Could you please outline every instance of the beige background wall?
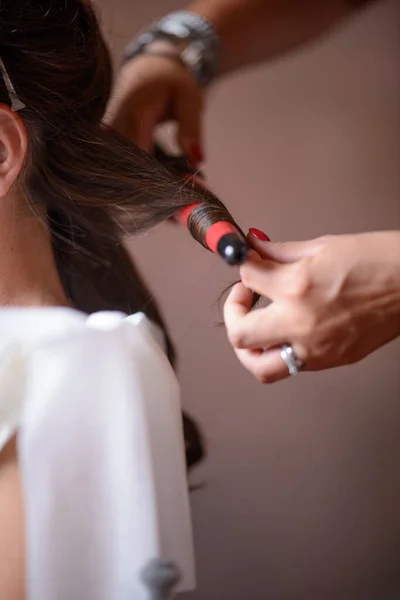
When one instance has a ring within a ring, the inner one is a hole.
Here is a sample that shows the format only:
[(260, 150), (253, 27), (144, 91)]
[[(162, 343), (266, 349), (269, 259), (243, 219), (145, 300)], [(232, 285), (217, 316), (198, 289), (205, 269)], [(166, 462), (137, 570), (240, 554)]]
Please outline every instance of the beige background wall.
[[(184, 403), (200, 420), (208, 438), (209, 459), (196, 477), (207, 485), (192, 497), (199, 570), (199, 587), (192, 600), (348, 600), (380, 598), (385, 591), (400, 591), (400, 344), (392, 344), (354, 367), (300, 377), (272, 387), (261, 387), (238, 365), (226, 341), (223, 329), (213, 327), (218, 317), (215, 302), (220, 292), (236, 275), (195, 243), (180, 229), (164, 225), (131, 246), (162, 304), (179, 350)], [(243, 227), (260, 227), (276, 240), (307, 238), (324, 234), (400, 227), (400, 4), (396, 0), (385, 2), (349, 23), (317, 47), (220, 84), (210, 93), (206, 124), (207, 173), (213, 188), (221, 195)], [(102, 0), (103, 20), (117, 56), (126, 40), (146, 23), (180, 4), (169, 1)]]

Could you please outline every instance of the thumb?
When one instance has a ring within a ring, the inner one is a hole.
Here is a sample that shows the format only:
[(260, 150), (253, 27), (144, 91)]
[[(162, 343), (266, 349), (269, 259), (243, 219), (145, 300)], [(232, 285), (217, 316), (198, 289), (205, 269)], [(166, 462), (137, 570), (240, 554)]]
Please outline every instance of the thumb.
[(197, 86), (190, 91), (186, 88), (180, 92), (175, 102), (175, 113), (178, 124), (178, 143), (181, 148), (189, 158), (196, 168), (203, 162), (204, 158), (203, 154), (202, 131), (203, 91)]
[(296, 242), (264, 242), (257, 239), (249, 233), (248, 239), (257, 254), (263, 258), (282, 263), (288, 263), (295, 262), (303, 258), (313, 256), (324, 246), (326, 242), (320, 238), (312, 240)]
[(256, 251), (251, 253), (248, 259), (240, 268), (240, 274), (243, 285), (249, 290), (273, 301), (283, 297), (289, 292), (293, 286), (293, 281), (297, 281), (296, 273), (298, 265), (302, 265), (302, 262), (296, 262), (287, 264), (260, 256), (259, 248)]

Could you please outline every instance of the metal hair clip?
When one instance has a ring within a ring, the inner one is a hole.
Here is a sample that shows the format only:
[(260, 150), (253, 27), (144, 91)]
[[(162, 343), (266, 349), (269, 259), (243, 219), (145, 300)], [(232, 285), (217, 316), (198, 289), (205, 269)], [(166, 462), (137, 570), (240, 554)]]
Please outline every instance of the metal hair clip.
[(11, 110), (14, 112), (24, 109), (26, 106), (19, 98), (17, 94), (1, 57), (0, 58), (0, 72), (2, 76), (5, 85), (7, 89), (11, 104)]

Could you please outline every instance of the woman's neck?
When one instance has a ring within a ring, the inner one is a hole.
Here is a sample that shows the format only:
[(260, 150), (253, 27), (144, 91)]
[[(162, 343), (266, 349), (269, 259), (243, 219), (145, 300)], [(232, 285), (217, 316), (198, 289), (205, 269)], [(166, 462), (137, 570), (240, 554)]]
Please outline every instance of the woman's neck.
[(24, 210), (22, 215), (17, 213), (4, 203), (0, 208), (0, 306), (23, 306), (28, 307), (51, 306), (65, 306), (69, 304), (58, 273), (52, 249), (51, 238), (46, 226), (40, 219), (29, 210)]

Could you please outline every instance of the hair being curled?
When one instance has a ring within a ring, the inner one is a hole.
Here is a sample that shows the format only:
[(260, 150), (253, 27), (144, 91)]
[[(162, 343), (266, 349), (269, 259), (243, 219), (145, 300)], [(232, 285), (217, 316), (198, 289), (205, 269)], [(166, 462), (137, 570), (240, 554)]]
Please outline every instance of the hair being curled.
[[(182, 175), (168, 169), (102, 123), (112, 84), (112, 71), (110, 57), (90, 2), (83, 0), (0, 0), (0, 54), (17, 94), (26, 107), (20, 113), (28, 132), (29, 148), (25, 167), (19, 181), (28, 201), (45, 212), (52, 235), (54, 251), (61, 279), (72, 306), (88, 313), (100, 310), (116, 310), (131, 313), (141, 310), (167, 331), (155, 301), (135, 268), (122, 243), (125, 238), (135, 235), (174, 215), (181, 207), (202, 201), (201, 216), (190, 230), (194, 238), (204, 245), (206, 229), (214, 219), (234, 222), (222, 203), (210, 193), (185, 181)], [(10, 104), (7, 89), (0, 78), (0, 102)], [(189, 419), (185, 421), (185, 433), (196, 433), (194, 423)], [(190, 454), (197, 461), (203, 454), (200, 446)], [(174, 363), (174, 350), (167, 334), (170, 361)]]

